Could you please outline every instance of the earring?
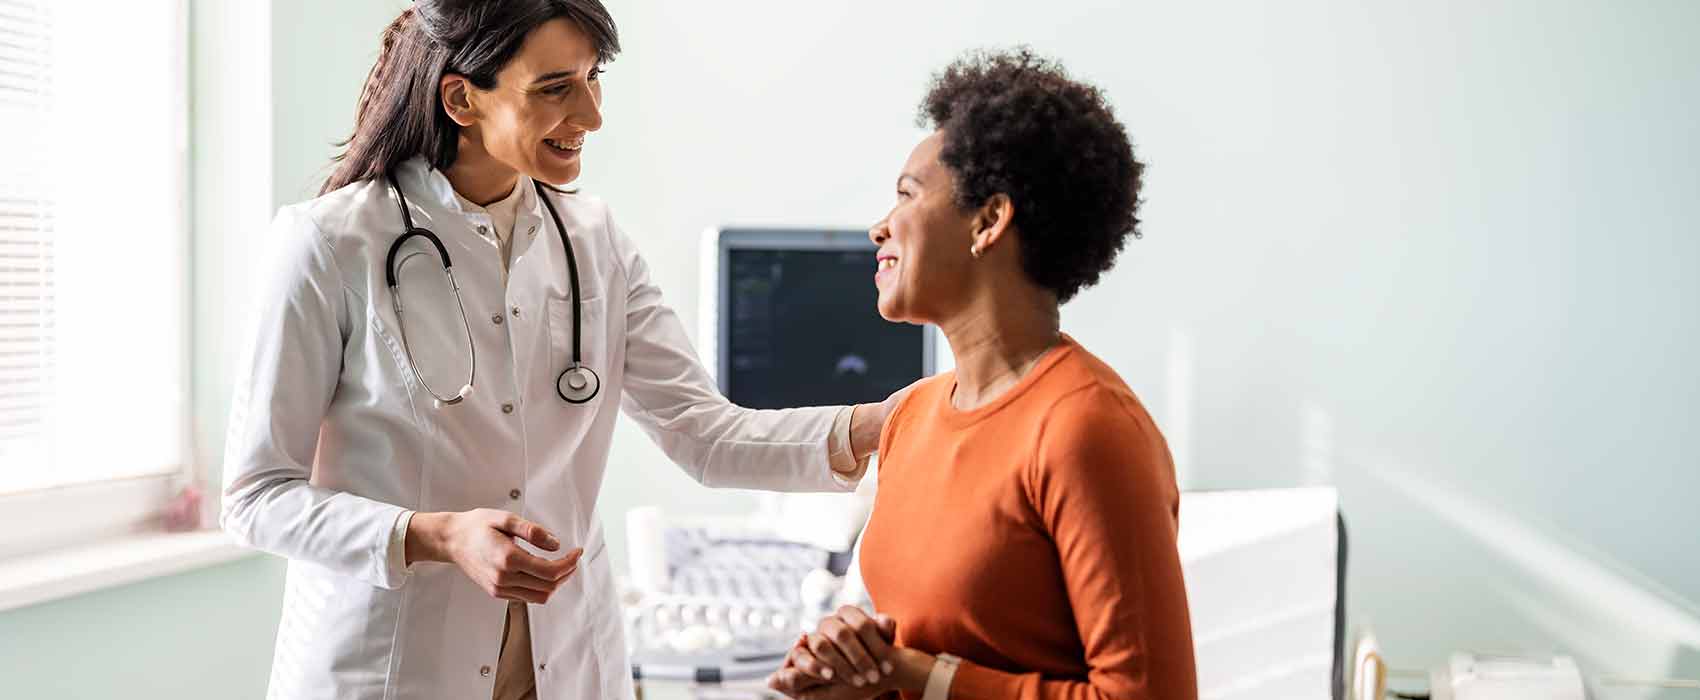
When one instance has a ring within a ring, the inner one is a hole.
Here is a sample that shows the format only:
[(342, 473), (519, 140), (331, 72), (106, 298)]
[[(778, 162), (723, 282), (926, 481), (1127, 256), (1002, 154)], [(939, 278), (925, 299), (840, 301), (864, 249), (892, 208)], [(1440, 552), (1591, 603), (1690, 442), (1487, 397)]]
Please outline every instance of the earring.
[(971, 256), (978, 260), (982, 255), (982, 250), (978, 243), (972, 245), (970, 249)]

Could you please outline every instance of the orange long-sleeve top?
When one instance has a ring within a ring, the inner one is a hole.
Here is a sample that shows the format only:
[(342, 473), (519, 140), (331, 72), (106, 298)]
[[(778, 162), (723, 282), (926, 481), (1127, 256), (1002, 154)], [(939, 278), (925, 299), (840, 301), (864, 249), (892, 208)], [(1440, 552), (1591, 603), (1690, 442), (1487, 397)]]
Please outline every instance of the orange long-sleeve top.
[(983, 407), (961, 412), (951, 405), (955, 373), (943, 373), (919, 385), (896, 409), (881, 436), (878, 493), (861, 548), (861, 570), (876, 610), (896, 619), (898, 644), (935, 654), (950, 653), (962, 658), (949, 697), (972, 700), (1093, 698), (1193, 700), (1197, 695), (1191, 628), (1176, 541), (1179, 497), (1167, 444), (1137, 398), (1113, 370), (1065, 335), (1018, 384)]

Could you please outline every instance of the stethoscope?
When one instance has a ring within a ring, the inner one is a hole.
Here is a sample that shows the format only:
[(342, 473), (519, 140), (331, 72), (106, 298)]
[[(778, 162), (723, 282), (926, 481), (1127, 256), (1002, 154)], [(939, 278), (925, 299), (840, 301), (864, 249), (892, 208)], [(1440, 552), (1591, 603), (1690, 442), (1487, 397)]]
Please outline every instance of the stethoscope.
[[(406, 230), (391, 246), (386, 257), (386, 280), (400, 325), (402, 345), (408, 361), (420, 383), (439, 405), (454, 405), (464, 400), (471, 392), (476, 373), (476, 358), (472, 335), (458, 284), (454, 278), (450, 256), (439, 238), (431, 230), (414, 226), (406, 199), (393, 173), (386, 176), (396, 197)], [(445, 397), (431, 387), (419, 371), (407, 342), (402, 304), (395, 269), (395, 259), (404, 242), (415, 236), (424, 237), (435, 247), (453, 291), (467, 335), (467, 352), (469, 359), (468, 379), (455, 396)], [(594, 398), (600, 390), (600, 380), (595, 372), (582, 364), (581, 345), (581, 320), (579, 279), (574, 251), (561, 219), (541, 182), (533, 181), (538, 196), (550, 214), (565, 251), (572, 302), (572, 350), (571, 365), (560, 374), (556, 383), (557, 395), (570, 404), (584, 404)]]

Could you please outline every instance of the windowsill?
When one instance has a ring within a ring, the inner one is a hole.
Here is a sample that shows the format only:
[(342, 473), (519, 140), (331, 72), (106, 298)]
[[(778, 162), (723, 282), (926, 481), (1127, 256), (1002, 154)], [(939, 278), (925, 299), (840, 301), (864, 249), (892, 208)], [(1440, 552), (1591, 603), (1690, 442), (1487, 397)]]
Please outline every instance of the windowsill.
[(108, 542), (13, 558), (0, 561), (0, 612), (24, 607), (232, 561), (255, 554), (253, 550), (238, 547), (222, 530), (181, 533), (146, 533), (127, 536)]

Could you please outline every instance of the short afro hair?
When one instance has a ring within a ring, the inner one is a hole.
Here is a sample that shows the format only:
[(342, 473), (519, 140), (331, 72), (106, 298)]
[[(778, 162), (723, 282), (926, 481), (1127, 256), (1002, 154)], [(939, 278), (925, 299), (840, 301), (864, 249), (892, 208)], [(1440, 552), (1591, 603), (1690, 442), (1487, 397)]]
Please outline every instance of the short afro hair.
[(941, 161), (956, 177), (956, 204), (965, 210), (976, 209), (998, 192), (1009, 196), (1014, 206), (1014, 223), (1021, 233), (1021, 261), (1027, 276), (1065, 302), (1109, 271), (1129, 234), (1139, 237), (1137, 215), (1143, 166), (1136, 158), (1126, 131), (1097, 87), (1071, 79), (1059, 64), (1022, 47), (1008, 52), (971, 52), (936, 74), (920, 107), (919, 124), (942, 131)]

